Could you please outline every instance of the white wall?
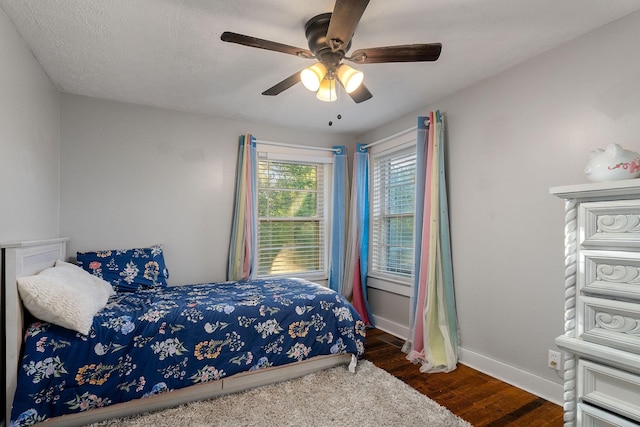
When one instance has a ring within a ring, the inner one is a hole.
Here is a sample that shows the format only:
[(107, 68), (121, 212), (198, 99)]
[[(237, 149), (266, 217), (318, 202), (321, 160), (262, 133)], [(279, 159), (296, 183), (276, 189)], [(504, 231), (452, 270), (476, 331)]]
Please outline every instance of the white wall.
[(68, 253), (75, 256), (75, 251), (124, 248), (162, 243), (170, 273), (169, 284), (181, 284), (225, 279), (234, 199), (238, 140), (241, 134), (250, 133), (260, 140), (322, 146), (350, 143), (329, 134), (308, 134), (268, 126), (78, 96), (63, 94), (61, 98), (62, 136), (61, 209), (61, 234), (70, 237)]
[(58, 237), (60, 132), (59, 117), (59, 94), (4, 12), (0, 9), (0, 197), (0, 242)]
[[(547, 350), (555, 348), (554, 338), (563, 333), (564, 237), (564, 204), (548, 194), (549, 187), (587, 182), (582, 170), (589, 159), (590, 150), (614, 142), (640, 152), (640, 57), (637, 46), (640, 35), (640, 13), (636, 13), (546, 53), (365, 135), (362, 142), (372, 141), (414, 125), (418, 115), (437, 109), (445, 114), (448, 151), (448, 183), (456, 297), (463, 352), (463, 361), (557, 401), (561, 401), (560, 379), (547, 365)], [(385, 305), (379, 305), (372, 310), (384, 318)]]

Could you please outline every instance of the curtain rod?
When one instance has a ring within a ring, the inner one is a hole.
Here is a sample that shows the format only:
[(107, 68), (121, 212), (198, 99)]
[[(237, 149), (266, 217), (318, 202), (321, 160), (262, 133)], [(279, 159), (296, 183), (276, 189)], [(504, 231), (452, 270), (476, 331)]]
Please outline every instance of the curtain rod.
[(360, 147), (360, 151), (364, 152), (363, 151), (368, 148), (388, 141), (395, 138), (416, 130), (418, 126), (414, 126), (412, 127), (404, 130), (390, 136), (386, 137), (382, 139), (368, 144)]
[(307, 149), (311, 150), (328, 151), (339, 153), (340, 149), (321, 147), (307, 146), (294, 144), (284, 143), (271, 141), (257, 140), (256, 138), (255, 142), (257, 143), (269, 145), (280, 146), (292, 148)]

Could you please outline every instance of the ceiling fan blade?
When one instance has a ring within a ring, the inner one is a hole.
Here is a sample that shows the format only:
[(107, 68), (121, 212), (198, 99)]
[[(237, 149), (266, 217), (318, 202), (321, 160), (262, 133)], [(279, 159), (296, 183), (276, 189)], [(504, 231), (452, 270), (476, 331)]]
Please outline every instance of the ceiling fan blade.
[(342, 49), (343, 50), (348, 46), (354, 32), (370, 0), (336, 0), (327, 32), (326, 41), (328, 46), (335, 52)]
[(356, 103), (360, 103), (372, 98), (372, 94), (371, 93), (366, 87), (363, 83), (356, 90), (349, 94), (348, 94)]
[(307, 49), (300, 48), (280, 43), (240, 34), (226, 31), (222, 33), (221, 38), (222, 41), (229, 42), (252, 47), (289, 54), (305, 58), (313, 58), (314, 56), (312, 52)]
[(277, 95), (293, 86), (301, 81), (300, 76), (300, 72), (298, 72), (285, 79), (263, 92), (262, 95), (273, 96)]
[(377, 63), (402, 62), (412, 62), (435, 61), (439, 58), (442, 48), (442, 43), (432, 43), (428, 44), (417, 44), (390, 46), (356, 50), (348, 59), (356, 63), (364, 64)]

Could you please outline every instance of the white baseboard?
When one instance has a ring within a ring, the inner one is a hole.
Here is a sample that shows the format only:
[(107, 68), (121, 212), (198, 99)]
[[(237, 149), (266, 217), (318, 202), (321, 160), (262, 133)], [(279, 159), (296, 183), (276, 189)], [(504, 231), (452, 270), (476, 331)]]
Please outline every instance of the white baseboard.
[(485, 356), (463, 348), (459, 348), (459, 362), (465, 365), (533, 394), (558, 405), (563, 405), (563, 385), (540, 377), (520, 369), (489, 358)]
[(399, 338), (407, 339), (409, 335), (409, 328), (405, 325), (400, 324), (389, 320), (384, 318), (373, 315), (373, 319), (376, 328), (393, 335)]

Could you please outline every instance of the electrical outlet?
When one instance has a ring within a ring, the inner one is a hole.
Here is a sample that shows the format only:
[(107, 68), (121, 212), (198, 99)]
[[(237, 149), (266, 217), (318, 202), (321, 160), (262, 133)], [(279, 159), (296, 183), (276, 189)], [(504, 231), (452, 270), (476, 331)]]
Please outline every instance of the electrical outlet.
[(559, 370), (561, 369), (561, 353), (558, 351), (552, 350), (548, 350), (548, 367), (552, 369)]

